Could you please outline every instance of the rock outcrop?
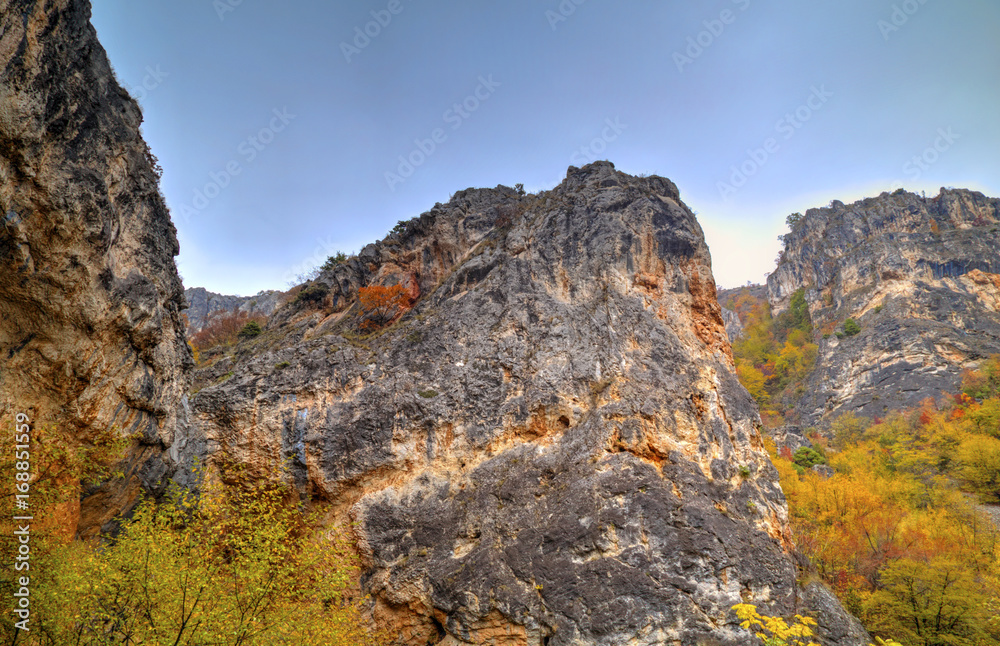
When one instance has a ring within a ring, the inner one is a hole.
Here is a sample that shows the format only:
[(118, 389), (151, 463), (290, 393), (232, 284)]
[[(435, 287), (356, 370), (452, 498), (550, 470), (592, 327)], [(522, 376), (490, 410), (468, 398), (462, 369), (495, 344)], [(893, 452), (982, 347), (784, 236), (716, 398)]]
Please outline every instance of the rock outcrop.
[[(802, 425), (823, 424), (842, 413), (853, 412), (871, 417), (918, 404), (927, 397), (936, 398), (959, 385), (961, 372), (1000, 351), (1000, 201), (969, 190), (943, 190), (932, 199), (900, 191), (846, 205), (836, 201), (828, 208), (810, 209), (785, 238), (785, 249), (776, 270), (768, 277), (768, 292), (773, 311), (782, 312), (795, 290), (804, 289), (814, 326), (823, 333), (817, 365), (794, 412)], [(843, 323), (850, 317), (860, 326), (860, 334), (843, 335)]]
[(28, 413), (34, 425), (56, 425), (84, 444), (108, 428), (137, 441), (124, 464), (125, 478), (86, 490), (77, 517), (80, 534), (91, 535), (134, 501), (140, 490), (161, 491), (174, 467), (163, 451), (173, 442), (187, 389), (185, 370), (191, 362), (180, 319), (184, 293), (172, 258), (179, 251), (175, 231), (158, 188), (155, 161), (138, 133), (142, 117), (138, 106), (117, 83), (90, 21), (90, 4), (79, 0), (3, 0), (0, 4), (0, 352), (0, 417), (7, 421), (16, 411)]
[(184, 289), (184, 294), (187, 305), (182, 312), (187, 318), (187, 333), (191, 334), (199, 332), (211, 316), (229, 313), (243, 313), (251, 316), (256, 315), (269, 316), (288, 298), (284, 292), (273, 290), (262, 291), (253, 296), (223, 295), (208, 291), (204, 288), (197, 287)]
[[(744, 599), (782, 616), (823, 606), (825, 635), (841, 644), (867, 643), (865, 634), (828, 594), (798, 587), (783, 495), (762, 444), (757, 407), (736, 379), (702, 231), (669, 179), (629, 177), (605, 162), (570, 169), (564, 183), (543, 194), (522, 196), (507, 187), (462, 191), (300, 290), (300, 296), (273, 314), (263, 335), (241, 343), (234, 354), (198, 370), (191, 436), (181, 455), (206, 455), (226, 480), (230, 463), (244, 466), (241, 477), (291, 479), (305, 495), (333, 503), (333, 520), (353, 521), (365, 569), (363, 587), (373, 595), (375, 617), (408, 644), (639, 645), (669, 643), (744, 644), (730, 607)], [(372, 284), (403, 284), (414, 306), (384, 330), (361, 335), (357, 290)]]
[(743, 326), (738, 314), (734, 311), (723, 307), (721, 311), (727, 336), (731, 343), (740, 337), (743, 333)]

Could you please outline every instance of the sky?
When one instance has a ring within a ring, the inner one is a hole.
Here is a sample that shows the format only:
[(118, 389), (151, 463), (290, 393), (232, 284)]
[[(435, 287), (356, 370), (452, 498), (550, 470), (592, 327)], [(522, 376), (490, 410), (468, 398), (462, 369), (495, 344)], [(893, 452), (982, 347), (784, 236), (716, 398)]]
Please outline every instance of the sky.
[(265, 289), (283, 289), (338, 250), (351, 253), (382, 237), (399, 221), (416, 217), (463, 188), (523, 184), (529, 192), (553, 188), (570, 167), (606, 158), (624, 172), (664, 175), (675, 182), (705, 231), (717, 282), (725, 287), (763, 281), (774, 266), (786, 215), (840, 200), (846, 203), (900, 187), (934, 196), (941, 187), (969, 188), (1000, 197), (1000, 4), (994, 0), (623, 0), (524, 0), (445, 2), (422, 0), (142, 0), (94, 0), (92, 21), (120, 80), (144, 110), (143, 134), (164, 170), (161, 186), (179, 233), (181, 252), (176, 261), (186, 286), (248, 296)]

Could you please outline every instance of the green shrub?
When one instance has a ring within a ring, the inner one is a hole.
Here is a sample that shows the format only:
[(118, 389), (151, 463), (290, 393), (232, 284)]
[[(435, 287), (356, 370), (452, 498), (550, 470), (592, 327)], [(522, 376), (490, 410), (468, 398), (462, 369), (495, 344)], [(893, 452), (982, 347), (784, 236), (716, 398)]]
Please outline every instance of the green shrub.
[(779, 333), (786, 335), (793, 330), (801, 330), (807, 333), (812, 332), (812, 324), (808, 304), (805, 298), (805, 288), (800, 288), (793, 293), (790, 299), (789, 308), (779, 316), (775, 322), (775, 326)]
[(794, 230), (794, 229), (804, 218), (803, 214), (798, 212), (790, 214), (786, 218), (786, 224), (790, 230)]
[(328, 293), (328, 289), (325, 285), (319, 284), (314, 284), (305, 288), (296, 295), (293, 303), (304, 303), (313, 304), (321, 302)]
[(334, 255), (329, 256), (321, 267), (322, 271), (328, 271), (339, 265), (345, 263), (349, 257), (344, 253), (339, 251)]
[(274, 367), (278, 370), (281, 370), (290, 366), (290, 362), (286, 361), (276, 363)]
[(256, 337), (263, 333), (263, 330), (257, 321), (250, 321), (238, 332), (238, 337), (242, 339), (247, 339)]
[(844, 323), (844, 334), (847, 336), (853, 336), (861, 332), (861, 328), (856, 321), (852, 318), (847, 318)]
[(826, 464), (827, 461), (825, 457), (814, 449), (809, 447), (801, 447), (793, 453), (793, 462), (804, 469), (808, 469), (817, 464)]

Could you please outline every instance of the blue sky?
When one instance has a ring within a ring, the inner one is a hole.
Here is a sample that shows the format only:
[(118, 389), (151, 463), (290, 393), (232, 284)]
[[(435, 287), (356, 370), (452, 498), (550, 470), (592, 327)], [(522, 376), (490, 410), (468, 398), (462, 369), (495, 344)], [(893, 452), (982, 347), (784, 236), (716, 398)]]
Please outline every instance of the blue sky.
[(838, 199), (847, 202), (897, 187), (935, 194), (941, 186), (967, 187), (1000, 197), (1000, 4), (993, 0), (731, 0), (703, 1), (516, 0), (437, 3), (418, 0), (356, 0), (336, 3), (313, 0), (93, 0), (93, 22), (121, 81), (144, 106), (144, 135), (164, 168), (162, 185), (182, 242), (178, 264), (186, 285), (245, 295), (264, 289), (286, 289), (290, 280), (339, 250), (353, 252), (461, 189), (523, 183), (528, 191), (552, 188), (570, 166), (607, 158), (624, 172), (660, 174), (673, 180), (705, 229), (717, 281), (726, 287), (761, 281), (774, 264), (786, 215)]

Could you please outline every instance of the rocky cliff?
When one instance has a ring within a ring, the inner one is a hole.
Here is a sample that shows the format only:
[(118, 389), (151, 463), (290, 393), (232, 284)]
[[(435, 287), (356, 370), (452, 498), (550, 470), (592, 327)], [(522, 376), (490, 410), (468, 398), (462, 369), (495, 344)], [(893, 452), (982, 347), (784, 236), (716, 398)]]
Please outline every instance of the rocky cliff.
[[(352, 522), (375, 618), (407, 644), (743, 644), (730, 607), (747, 600), (772, 614), (811, 613), (820, 618), (826, 643), (863, 644), (867, 638), (825, 589), (797, 584), (783, 496), (762, 446), (757, 408), (737, 382), (702, 231), (668, 179), (628, 177), (606, 162), (570, 170), (563, 184), (541, 195), (521, 195), (509, 188), (463, 191), (304, 287), (270, 318), (266, 331), (199, 369), (189, 424), (187, 400), (189, 356), (182, 327), (183, 292), (173, 261), (178, 243), (157, 185), (156, 162), (139, 136), (140, 109), (117, 84), (94, 33), (86, 0), (0, 0), (0, 244), (5, 271), (0, 276), (0, 412), (27, 411), (36, 425), (55, 424), (83, 444), (108, 428), (133, 440), (122, 478), (85, 490), (75, 519), (82, 536), (92, 535), (145, 490), (159, 494), (170, 476), (193, 485), (188, 468), (196, 457), (208, 459), (219, 478), (288, 478), (304, 495), (330, 504), (330, 522)], [(361, 330), (360, 288), (397, 283), (407, 290), (403, 311), (382, 330)]]
[(118, 85), (89, 20), (90, 4), (80, 0), (1, 0), (0, 5), (0, 301), (0, 417), (7, 420), (16, 412), (27, 412), (35, 425), (55, 425), (83, 444), (110, 428), (136, 442), (124, 465), (126, 478), (83, 491), (82, 509), (74, 510), (82, 535), (92, 534), (135, 499), (141, 489), (160, 492), (174, 466), (163, 452), (173, 442), (187, 389), (184, 367), (191, 363), (178, 313), (183, 304), (182, 287), (172, 258), (178, 251), (175, 231), (159, 191), (153, 158), (138, 132), (142, 118), (138, 105)]
[[(846, 205), (836, 200), (827, 208), (809, 210), (785, 238), (785, 249), (777, 267), (767, 280), (769, 299), (775, 313), (785, 309), (793, 292), (803, 288), (814, 324), (823, 334), (818, 361), (794, 412), (804, 424), (823, 424), (845, 411), (874, 416), (917, 404), (926, 397), (938, 397), (958, 384), (962, 372), (1000, 350), (1000, 200), (973, 191), (944, 189), (934, 199), (900, 191)], [(856, 335), (844, 334), (843, 323), (850, 317), (861, 327)]]
[[(245, 467), (240, 477), (290, 478), (305, 495), (334, 504), (331, 520), (353, 521), (377, 620), (409, 644), (743, 644), (729, 607), (745, 599), (779, 615), (812, 609), (822, 617), (828, 643), (868, 643), (836, 601), (818, 586), (798, 587), (782, 492), (762, 444), (757, 408), (736, 379), (702, 231), (669, 179), (629, 177), (605, 162), (570, 169), (564, 182), (550, 192), (522, 197), (509, 187), (463, 191), (299, 290), (296, 298), (272, 315), (265, 333), (197, 372), (192, 431), (180, 455), (207, 455), (225, 480), (233, 463)], [(358, 289), (373, 284), (403, 284), (412, 305), (386, 329), (361, 334)]]
[(189, 335), (201, 330), (211, 316), (229, 313), (243, 313), (250, 315), (270, 316), (286, 299), (286, 293), (273, 290), (262, 291), (253, 296), (239, 296), (218, 294), (199, 287), (184, 289), (186, 304), (183, 314), (187, 317), (187, 331)]

